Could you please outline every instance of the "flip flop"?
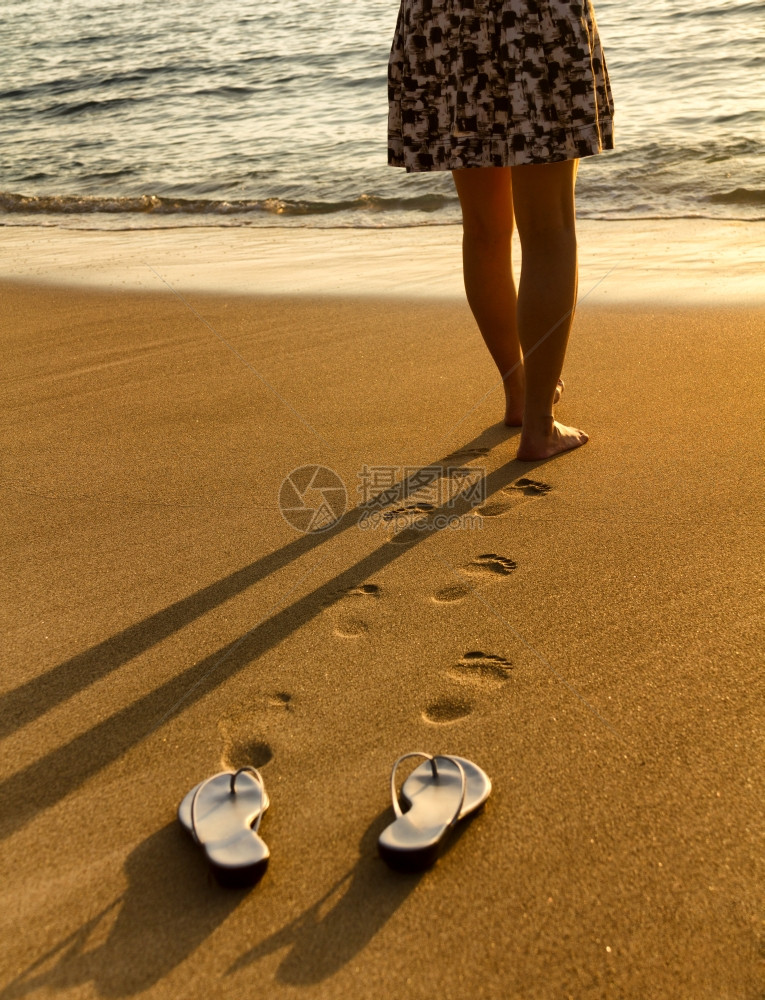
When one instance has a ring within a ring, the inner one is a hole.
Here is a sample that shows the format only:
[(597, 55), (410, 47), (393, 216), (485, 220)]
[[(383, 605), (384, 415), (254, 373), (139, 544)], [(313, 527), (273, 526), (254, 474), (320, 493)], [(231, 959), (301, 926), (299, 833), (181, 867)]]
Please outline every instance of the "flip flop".
[(262, 777), (257, 769), (251, 766), (246, 766), (234, 772), (221, 772), (196, 785), (182, 800), (178, 809), (178, 820), (194, 841), (203, 848), (216, 878), (222, 885), (236, 887), (252, 885), (262, 877), (266, 869), (270, 855), (268, 847), (258, 834), (261, 819), (269, 804)]
[[(394, 763), (391, 775), (391, 796), (396, 819), (378, 837), (379, 854), (391, 867), (407, 870), (418, 870), (429, 867), (434, 863), (457, 823), (480, 808), (489, 796), (492, 788), (490, 779), (479, 766), (462, 757), (412, 752), (402, 756)], [(425, 761), (411, 772), (402, 785), (400, 798), (408, 809), (402, 810), (396, 788), (396, 772), (402, 761), (414, 757), (424, 757)]]

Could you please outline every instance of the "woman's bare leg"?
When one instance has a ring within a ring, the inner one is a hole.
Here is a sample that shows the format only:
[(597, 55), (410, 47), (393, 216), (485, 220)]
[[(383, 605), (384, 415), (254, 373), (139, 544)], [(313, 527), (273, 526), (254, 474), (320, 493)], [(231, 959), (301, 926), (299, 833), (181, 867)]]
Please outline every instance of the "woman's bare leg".
[(554, 420), (553, 405), (575, 311), (577, 291), (577, 251), (574, 190), (578, 160), (511, 167), (514, 212), (522, 247), (522, 266), (517, 315), (519, 339), (523, 350), (525, 374), (525, 402), (522, 433), (517, 457), (522, 460), (542, 459), (584, 444), (589, 438), (583, 431), (561, 425)]
[(524, 408), (524, 370), (516, 320), (517, 296), (511, 265), (511, 241), (513, 229), (513, 207), (510, 168), (470, 168), (455, 170), (452, 174), (461, 203), (463, 220), (463, 272), (468, 302), (484, 340), (503, 378), (506, 402), (505, 423), (514, 426), (521, 425)]
[[(463, 221), (463, 271), (468, 302), (482, 336), (503, 379), (505, 394), (505, 423), (510, 426), (520, 426), (523, 418), (525, 393), (524, 369), (517, 325), (517, 293), (511, 265), (511, 244), (513, 229), (513, 209), (511, 168), (466, 168), (452, 172), (462, 209)], [(555, 400), (560, 394), (560, 388), (555, 389)]]

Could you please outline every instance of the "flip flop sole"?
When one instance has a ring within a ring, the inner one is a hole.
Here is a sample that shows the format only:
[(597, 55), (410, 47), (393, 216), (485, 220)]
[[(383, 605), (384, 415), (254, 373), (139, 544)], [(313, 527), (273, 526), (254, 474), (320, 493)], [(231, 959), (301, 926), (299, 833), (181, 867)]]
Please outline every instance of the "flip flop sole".
[[(239, 772), (235, 794), (231, 789), (231, 773), (224, 772), (199, 783), (184, 798), (178, 807), (178, 818), (181, 825), (202, 847), (212, 870), (220, 884), (229, 887), (251, 886), (261, 878), (267, 867), (270, 855), (268, 847), (251, 826), (269, 804), (268, 796), (260, 783), (247, 772)], [(194, 822), (192, 822), (192, 802), (194, 810)]]
[(219, 884), (226, 888), (246, 888), (255, 885), (263, 876), (267, 869), (269, 861), (269, 855), (267, 855), (258, 862), (247, 866), (229, 867), (218, 865), (210, 861), (210, 868)]
[[(418, 871), (432, 866), (450, 841), (458, 822), (474, 813), (481, 808), (491, 793), (491, 781), (481, 768), (465, 758), (447, 755), (438, 758), (439, 782), (434, 782), (431, 761), (425, 761), (408, 776), (402, 787), (400, 798), (409, 809), (385, 829), (378, 839), (379, 852), (384, 861), (393, 868), (405, 871)], [(458, 819), (454, 822), (454, 813), (459, 806), (462, 793), (462, 778), (458, 767), (451, 761), (459, 761), (465, 778), (465, 793)]]
[(378, 844), (379, 854), (383, 861), (392, 869), (403, 872), (412, 873), (425, 870), (433, 866), (444, 849), (450, 837), (447, 831), (439, 840), (427, 847), (419, 848), (413, 848), (405, 850), (390, 846), (381, 840)]

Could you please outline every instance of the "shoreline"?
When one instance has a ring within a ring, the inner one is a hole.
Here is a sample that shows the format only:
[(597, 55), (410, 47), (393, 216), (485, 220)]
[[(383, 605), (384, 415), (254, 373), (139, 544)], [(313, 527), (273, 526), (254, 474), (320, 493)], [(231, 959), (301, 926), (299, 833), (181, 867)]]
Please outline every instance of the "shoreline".
[[(461, 225), (443, 225), (384, 230), (278, 228), (256, 229), (205, 227), (119, 231), (72, 230), (30, 226), (0, 227), (0, 279), (86, 288), (263, 295), (324, 295), (460, 299), (464, 297), (461, 269)], [(764, 304), (765, 247), (760, 223), (704, 220), (671, 220), (646, 223), (579, 220), (580, 300), (594, 304), (757, 305)], [(514, 234), (514, 271), (519, 275), (520, 245)]]

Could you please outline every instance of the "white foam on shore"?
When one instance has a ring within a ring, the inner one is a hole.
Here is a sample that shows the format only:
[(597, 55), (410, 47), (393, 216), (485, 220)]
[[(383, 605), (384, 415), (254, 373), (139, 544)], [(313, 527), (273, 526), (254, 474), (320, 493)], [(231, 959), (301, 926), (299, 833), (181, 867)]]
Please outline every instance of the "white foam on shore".
[[(280, 295), (356, 295), (463, 298), (460, 225), (376, 230), (342, 229), (255, 229), (206, 227), (109, 232), (33, 227), (0, 227), (0, 278), (118, 290), (163, 291), (169, 286), (179, 292)], [(765, 300), (765, 228), (759, 223), (704, 220), (661, 220), (641, 222), (578, 221), (580, 264), (580, 300), (598, 304), (663, 302), (678, 305), (762, 304)], [(515, 235), (515, 270), (519, 271), (521, 248)]]

